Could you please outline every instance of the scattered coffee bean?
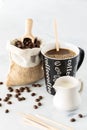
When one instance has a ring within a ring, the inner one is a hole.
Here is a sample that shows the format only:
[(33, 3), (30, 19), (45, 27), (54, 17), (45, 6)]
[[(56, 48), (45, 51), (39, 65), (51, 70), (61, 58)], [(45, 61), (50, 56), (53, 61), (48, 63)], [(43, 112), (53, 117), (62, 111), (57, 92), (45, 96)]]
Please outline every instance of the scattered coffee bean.
[(7, 94), (7, 97), (12, 97), (12, 94)]
[(3, 98), (0, 98), (0, 102), (2, 99)]
[(2, 104), (0, 102), (0, 107), (2, 107)]
[(29, 89), (27, 89), (27, 92), (31, 92), (31, 90)]
[(13, 88), (11, 87), (8, 88), (9, 92), (13, 92)]
[(78, 116), (79, 118), (83, 118), (83, 115), (82, 114), (78, 114)]
[(32, 84), (33, 87), (37, 87), (37, 84)]
[(9, 110), (7, 109), (6, 108), (5, 113), (9, 113)]
[(12, 104), (12, 102), (10, 101), (6, 102), (9, 104)]
[(15, 94), (14, 97), (17, 98), (20, 96), (17, 94)]
[(21, 97), (22, 100), (26, 100), (26, 98), (25, 97)]
[(23, 100), (19, 97), (18, 96), (18, 101), (22, 101)]
[(25, 87), (25, 89), (27, 92), (31, 92), (30, 88), (29, 87)]
[(15, 91), (16, 93), (20, 93), (20, 90), (19, 89), (15, 89)]
[(38, 106), (42, 106), (42, 102), (41, 104), (39, 101)]
[(5, 99), (3, 101), (7, 102), (9, 99), (9, 97), (5, 97)]
[(71, 122), (75, 122), (77, 120), (75, 118), (71, 118), (70, 120)]
[(22, 95), (20, 94), (22, 93), (17, 93), (18, 96)]
[(4, 82), (0, 82), (0, 85), (4, 84), (2, 83)]
[(40, 101), (42, 98), (43, 100), (43, 96), (39, 96)]
[(39, 99), (35, 99), (36, 102), (39, 102), (41, 100)]
[(35, 96), (36, 94), (37, 93), (32, 93), (31, 96)]
[(36, 109), (39, 107), (36, 105), (33, 106), (35, 110)]
[(23, 87), (21, 87), (20, 90), (20, 92), (24, 92), (25, 88)]
[(22, 93), (17, 93), (13, 96), (16, 98), (18, 98), (21, 94)]
[(41, 87), (41, 84), (37, 84), (38, 87)]

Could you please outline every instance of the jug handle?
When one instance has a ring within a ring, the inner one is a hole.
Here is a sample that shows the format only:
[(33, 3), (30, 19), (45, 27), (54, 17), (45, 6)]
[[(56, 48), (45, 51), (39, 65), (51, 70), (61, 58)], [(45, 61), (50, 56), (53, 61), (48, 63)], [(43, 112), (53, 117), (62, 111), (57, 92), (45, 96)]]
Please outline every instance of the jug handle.
[(82, 93), (83, 89), (83, 82), (80, 78), (79, 80), (81, 84), (80, 88), (79, 93)]

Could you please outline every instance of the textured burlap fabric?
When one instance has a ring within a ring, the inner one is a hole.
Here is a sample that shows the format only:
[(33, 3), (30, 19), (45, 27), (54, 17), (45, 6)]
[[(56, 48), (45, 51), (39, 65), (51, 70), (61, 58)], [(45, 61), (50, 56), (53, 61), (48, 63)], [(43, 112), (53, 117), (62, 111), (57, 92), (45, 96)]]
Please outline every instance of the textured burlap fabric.
[(32, 83), (39, 80), (43, 78), (44, 74), (43, 72), (42, 63), (39, 63), (37, 66), (33, 67), (25, 68), (20, 66), (14, 62), (12, 60), (9, 73), (7, 77), (6, 85), (9, 87), (12, 86), (16, 86), (28, 84)]

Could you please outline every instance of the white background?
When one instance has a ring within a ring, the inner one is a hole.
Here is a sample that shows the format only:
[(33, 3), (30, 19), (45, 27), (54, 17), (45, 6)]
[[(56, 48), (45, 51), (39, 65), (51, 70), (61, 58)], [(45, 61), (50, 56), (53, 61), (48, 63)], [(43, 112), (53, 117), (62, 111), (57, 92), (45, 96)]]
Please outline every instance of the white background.
[[(34, 35), (39, 37), (45, 41), (46, 43), (50, 44), (50, 42), (54, 41), (53, 22), (55, 18), (57, 19), (58, 27), (58, 36), (59, 40), (70, 42), (77, 45), (78, 46), (82, 47), (85, 51), (86, 54), (87, 48), (87, 0), (13, 0), (2, 0), (2, 5), (0, 1), (0, 80), (5, 80), (6, 73), (8, 68), (8, 53), (6, 49), (7, 40), (22, 36), (24, 33), (24, 29), (25, 19), (29, 18), (33, 18), (34, 21), (33, 25), (33, 29), (32, 31)], [(0, 113), (0, 130), (8, 130), (6, 129), (13, 130), (11, 129), (16, 130), (20, 129), (23, 130), (28, 130), (30, 126), (23, 125), (25, 124), (20, 123), (20, 119), (19, 119), (17, 114), (13, 112), (16, 111), (32, 112), (34, 111), (28, 108), (27, 109), (28, 103), (27, 101), (26, 104), (20, 105), (14, 105), (15, 110), (8, 115), (10, 116), (6, 116), (3, 112), (3, 107)], [(46, 100), (42, 109), (39, 110), (35, 113), (42, 113), (47, 116), (54, 119), (55, 120), (66, 123), (72, 126), (69, 121), (67, 116), (65, 115), (59, 115), (58, 111), (51, 105), (52, 103), (52, 96), (46, 93), (45, 87), (40, 90), (36, 90), (42, 93), (42, 90), (46, 98)], [(77, 112), (81, 112), (81, 111), (86, 113), (87, 105), (85, 101), (86, 99), (85, 95), (86, 97), (87, 88), (86, 90), (87, 84), (86, 78), (87, 74), (86, 72), (87, 68), (87, 55), (85, 54), (85, 59), (83, 64), (80, 69), (77, 73), (77, 77), (82, 79), (84, 83), (83, 102), (82, 106), (81, 107)], [(76, 130), (81, 129), (87, 130), (87, 128), (86, 121), (87, 123), (87, 118), (86, 118), (81, 121), (77, 121), (77, 123), (73, 124), (73, 126)], [(3, 96), (5, 92), (5, 86), (1, 88), (0, 92), (2, 96)], [(36, 128), (30, 127), (32, 130), (36, 130)]]

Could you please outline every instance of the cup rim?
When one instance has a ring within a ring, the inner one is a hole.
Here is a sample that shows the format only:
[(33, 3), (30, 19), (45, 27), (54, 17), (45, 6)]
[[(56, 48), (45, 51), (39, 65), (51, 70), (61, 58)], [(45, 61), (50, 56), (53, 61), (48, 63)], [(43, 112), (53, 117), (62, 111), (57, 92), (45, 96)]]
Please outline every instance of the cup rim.
[[(51, 50), (51, 49), (48, 49), (48, 50), (44, 52), (45, 48), (49, 46), (49, 44), (45, 45), (41, 50), (41, 54), (47, 58), (49, 59), (58, 60), (63, 60), (72, 59), (78, 56), (79, 54), (79, 48), (75, 45), (71, 43), (67, 42), (62, 42), (64, 41), (60, 42), (61, 44), (60, 43), (60, 48), (69, 49), (75, 52), (77, 54), (75, 56), (68, 58), (60, 59), (56, 58), (52, 58), (44, 54), (48, 51)], [(51, 41), (50, 46), (51, 44), (52, 48), (53, 49), (55, 49), (55, 43), (54, 45)], [(63, 45), (66, 46), (68, 46), (68, 48), (66, 47), (62, 47)], [(74, 48), (76, 50), (71, 49)], [(72, 48), (69, 47), (73, 46), (72, 47)]]

